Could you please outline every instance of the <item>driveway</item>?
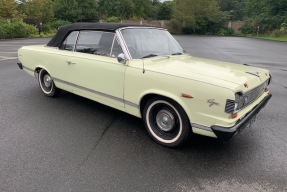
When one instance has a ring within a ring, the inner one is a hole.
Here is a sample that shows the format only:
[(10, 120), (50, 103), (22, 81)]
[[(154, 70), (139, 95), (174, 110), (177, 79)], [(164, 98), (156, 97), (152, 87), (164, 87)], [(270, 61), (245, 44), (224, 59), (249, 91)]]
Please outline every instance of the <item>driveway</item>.
[(244, 38), (228, 37), (185, 36), (175, 36), (186, 51), (194, 56), (246, 64), (269, 69), (273, 75), (273, 81), (270, 88), (273, 95), (271, 100), (258, 116), (256, 122), (250, 130), (246, 130), (236, 137), (229, 143), (223, 144), (214, 139), (200, 136), (194, 136), (187, 146), (181, 149), (170, 149), (161, 146), (152, 141), (145, 129), (141, 120), (113, 109), (66, 92), (56, 99), (47, 98), (41, 92), (35, 78), (29, 76), (16, 66), (17, 49), (23, 45), (48, 43), (49, 39), (6, 40), (0, 42), (0, 191), (10, 192), (19, 191), (51, 191), (55, 192), (80, 191), (184, 191), (282, 191), (287, 191), (286, 185), (287, 179), (287, 125), (286, 121), (287, 105), (287, 43)]

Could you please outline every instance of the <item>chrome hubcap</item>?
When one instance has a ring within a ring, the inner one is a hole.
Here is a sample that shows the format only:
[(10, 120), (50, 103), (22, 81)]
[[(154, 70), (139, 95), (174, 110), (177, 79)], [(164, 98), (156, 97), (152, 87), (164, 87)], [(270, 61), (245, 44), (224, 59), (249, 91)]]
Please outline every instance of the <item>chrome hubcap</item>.
[(175, 119), (173, 114), (167, 110), (163, 109), (164, 110), (161, 110), (157, 113), (156, 118), (156, 122), (159, 128), (162, 130), (167, 132), (172, 130), (175, 124)]
[(47, 87), (51, 87), (52, 81), (51, 77), (47, 74), (46, 75), (45, 74), (43, 79), (44, 81), (44, 85)]

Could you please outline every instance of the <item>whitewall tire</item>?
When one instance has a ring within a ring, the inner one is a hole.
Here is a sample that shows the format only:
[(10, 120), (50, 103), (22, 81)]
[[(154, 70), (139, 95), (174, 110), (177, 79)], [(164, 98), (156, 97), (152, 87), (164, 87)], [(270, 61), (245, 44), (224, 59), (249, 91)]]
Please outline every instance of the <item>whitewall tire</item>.
[(169, 99), (160, 97), (154, 97), (147, 102), (144, 108), (143, 113), (143, 119), (148, 132), (153, 139), (158, 143), (165, 146), (170, 147), (178, 147), (184, 144), (187, 140), (191, 130), (189, 120), (185, 112), (181, 106), (175, 102)]
[(46, 70), (42, 69), (39, 72), (38, 79), (40, 87), (42, 91), (46, 96), (51, 97), (56, 97), (60, 93), (60, 89), (58, 89), (55, 85), (53, 80), (49, 73)]

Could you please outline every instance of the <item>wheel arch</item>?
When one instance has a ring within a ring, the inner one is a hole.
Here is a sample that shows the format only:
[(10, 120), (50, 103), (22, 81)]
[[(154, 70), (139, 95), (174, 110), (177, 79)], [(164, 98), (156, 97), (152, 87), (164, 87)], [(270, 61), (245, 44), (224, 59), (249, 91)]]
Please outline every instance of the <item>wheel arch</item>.
[(143, 112), (145, 105), (149, 99), (156, 97), (161, 97), (166, 99), (171, 100), (176, 103), (180, 106), (181, 106), (184, 111), (186, 114), (189, 120), (190, 123), (192, 119), (191, 120), (190, 113), (188, 113), (188, 109), (186, 105), (182, 99), (181, 100), (180, 96), (176, 96), (173, 94), (166, 94), (158, 92), (148, 92), (150, 93), (145, 93), (141, 98), (139, 103), (140, 103), (139, 107), (140, 109), (140, 113), (143, 118)]
[(36, 73), (39, 73), (41, 69), (44, 69), (41, 67), (36, 67), (35, 70)]
[(50, 70), (46, 70), (48, 69), (43, 66), (39, 66), (41, 65), (37, 66), (36, 67), (34, 71), (34, 72), (39, 73), (41, 69), (43, 69), (49, 73), (51, 75), (49, 71)]
[(45, 67), (41, 66), (37, 66), (34, 71), (34, 74), (35, 78), (39, 79), (38, 78), (39, 72), (43, 69), (49, 73), (51, 76), (51, 72), (50, 74), (49, 69), (48, 71)]

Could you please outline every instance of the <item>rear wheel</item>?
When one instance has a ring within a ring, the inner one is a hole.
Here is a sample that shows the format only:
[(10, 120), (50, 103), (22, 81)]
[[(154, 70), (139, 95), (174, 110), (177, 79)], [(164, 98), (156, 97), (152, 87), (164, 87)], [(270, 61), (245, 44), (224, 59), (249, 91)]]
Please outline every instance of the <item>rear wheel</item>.
[(178, 147), (184, 144), (189, 136), (190, 130), (189, 120), (185, 112), (180, 105), (173, 101), (172, 100), (160, 97), (156, 97), (149, 100), (146, 104), (143, 111), (143, 119), (146, 126), (147, 130), (153, 139), (158, 143), (165, 146), (170, 147)]
[(50, 97), (54, 97), (58, 96), (61, 90), (56, 87), (52, 78), (50, 75), (46, 70), (42, 69), (41, 69), (39, 73), (38, 78), (39, 84), (42, 91), (46, 96)]

